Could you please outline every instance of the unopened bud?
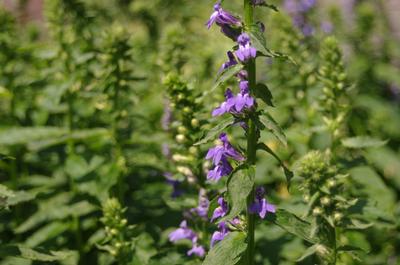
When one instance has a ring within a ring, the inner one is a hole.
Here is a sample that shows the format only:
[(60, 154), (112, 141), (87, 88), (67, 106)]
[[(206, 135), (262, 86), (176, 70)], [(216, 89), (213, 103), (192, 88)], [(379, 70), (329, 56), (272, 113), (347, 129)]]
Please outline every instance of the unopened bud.
[(193, 172), (187, 167), (182, 166), (178, 166), (177, 169), (177, 171), (181, 173), (186, 176), (193, 176)]
[(199, 126), (199, 121), (196, 119), (194, 117), (191, 121), (191, 125), (195, 128)]
[(331, 202), (331, 201), (328, 197), (324, 196), (326, 197), (322, 197), (321, 200), (321, 204), (326, 206), (330, 204)]
[(116, 248), (118, 249), (122, 247), (122, 244), (119, 242), (118, 241), (115, 245), (115, 249)]
[(187, 132), (187, 128), (183, 126), (179, 126), (178, 128), (178, 132), (181, 134), (185, 134)]
[(117, 235), (118, 234), (118, 230), (114, 228), (110, 230), (110, 233), (113, 235)]
[(331, 179), (327, 181), (327, 184), (329, 188), (335, 187), (336, 185), (336, 181), (333, 179)]
[(189, 107), (184, 107), (183, 110), (184, 113), (188, 113), (187, 114), (192, 112), (191, 108)]
[(121, 220), (121, 225), (124, 226), (127, 224), (127, 218), (126, 220), (125, 218)]
[(322, 214), (322, 209), (320, 207), (316, 207), (312, 210), (314, 211), (312, 212), (314, 216), (317, 216)]
[(334, 216), (334, 220), (337, 222), (340, 222), (342, 220), (343, 216), (343, 214), (338, 212), (335, 212), (333, 218)]
[(197, 155), (198, 151), (198, 148), (194, 146), (193, 146), (189, 148), (189, 153), (193, 155)]
[(177, 95), (177, 100), (180, 101), (184, 99), (185, 98), (184, 94), (181, 93)]
[(180, 143), (184, 143), (186, 139), (185, 135), (181, 134), (177, 134), (179, 135), (175, 135), (177, 136), (175, 137), (177, 142)]

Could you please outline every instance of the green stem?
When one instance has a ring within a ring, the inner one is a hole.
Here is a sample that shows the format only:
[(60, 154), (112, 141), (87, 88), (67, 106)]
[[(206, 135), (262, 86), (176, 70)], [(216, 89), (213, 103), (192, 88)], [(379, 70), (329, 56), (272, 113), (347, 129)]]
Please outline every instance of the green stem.
[[(246, 265), (253, 265), (254, 263), (255, 242), (254, 238), (255, 228), (255, 215), (249, 212), (250, 205), (253, 203), (255, 190), (253, 185), (252, 190), (249, 195), (247, 199), (247, 212), (246, 214), (247, 222), (248, 242), (246, 254)], [(247, 165), (255, 165), (256, 161), (256, 148), (258, 139), (256, 126), (253, 120), (250, 118), (248, 122), (247, 141)], [(255, 59), (251, 59), (246, 66), (248, 74), (248, 78), (250, 90), (256, 85), (256, 64)], [(250, 0), (244, 0), (245, 23), (247, 28), (253, 24), (254, 8)]]

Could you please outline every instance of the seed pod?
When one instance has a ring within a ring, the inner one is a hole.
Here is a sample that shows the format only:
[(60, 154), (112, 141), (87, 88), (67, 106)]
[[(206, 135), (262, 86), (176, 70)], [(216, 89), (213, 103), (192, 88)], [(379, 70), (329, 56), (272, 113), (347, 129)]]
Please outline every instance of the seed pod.
[(199, 121), (197, 119), (193, 118), (191, 121), (191, 125), (195, 128), (197, 128), (199, 125)]

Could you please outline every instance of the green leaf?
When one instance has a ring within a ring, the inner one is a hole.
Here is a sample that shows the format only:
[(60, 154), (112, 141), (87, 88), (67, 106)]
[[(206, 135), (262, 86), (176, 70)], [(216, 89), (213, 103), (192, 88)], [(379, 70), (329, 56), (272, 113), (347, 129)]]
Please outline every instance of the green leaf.
[(266, 219), (271, 222), (277, 225), (286, 231), (303, 239), (308, 242), (316, 244), (320, 241), (317, 237), (311, 237), (311, 224), (308, 222), (301, 219), (294, 214), (287, 211), (283, 209), (278, 209), (275, 214), (267, 215)]
[(302, 261), (308, 257), (315, 254), (316, 253), (319, 246), (319, 244), (315, 244), (313, 245), (306, 250), (300, 258), (295, 261), (298, 262)]
[(31, 235), (25, 243), (27, 247), (35, 247), (41, 244), (58, 236), (66, 231), (70, 228), (69, 223), (57, 222), (52, 222), (37, 230)]
[(260, 30), (258, 26), (254, 25), (253, 25), (248, 33), (250, 37), (252, 42), (252, 46), (254, 46), (257, 50), (257, 52), (267, 57), (276, 58), (280, 58), (285, 59), (290, 61), (294, 64), (296, 64), (296, 62), (289, 56), (282, 53), (278, 52), (268, 49), (266, 45), (266, 41), (263, 34)]
[(68, 251), (46, 251), (37, 249), (33, 249), (20, 245), (2, 245), (0, 248), (0, 257), (9, 257), (11, 256), (30, 260), (48, 262), (66, 259), (72, 254)]
[(259, 123), (256, 119), (256, 123), (261, 131), (263, 129), (265, 128), (271, 132), (280, 142), (286, 146), (287, 146), (287, 142), (286, 137), (282, 129), (278, 124), (272, 117), (271, 115), (265, 112), (262, 112), (262, 115), (259, 116)]
[(16, 128), (11, 128), (0, 130), (0, 146), (26, 145), (29, 150), (34, 151), (38, 151), (45, 148), (55, 145), (59, 144), (63, 144), (69, 140), (80, 141), (86, 140), (92, 138), (103, 137), (108, 135), (108, 131), (103, 128), (98, 128), (79, 130), (75, 130), (71, 134), (67, 128), (55, 127), (14, 127)]
[(223, 83), (225, 82), (235, 75), (241, 70), (242, 70), (243, 66), (242, 64), (237, 64), (235, 65), (223, 70), (216, 80), (213, 87), (211, 88), (210, 92), (214, 90), (218, 87)]
[(261, 99), (268, 105), (272, 107), (274, 107), (273, 103), (272, 102), (273, 97), (271, 92), (268, 87), (264, 84), (258, 83), (254, 89), (254, 92), (255, 96)]
[(1, 184), (0, 185), (0, 208), (12, 206), (20, 203), (32, 200), (36, 197), (36, 193), (23, 191), (14, 191), (9, 189), (5, 186)]
[(210, 250), (202, 264), (205, 265), (218, 265), (225, 264), (234, 265), (238, 263), (243, 255), (247, 247), (246, 238), (246, 234), (242, 232), (231, 232), (221, 241), (219, 242)]
[(280, 158), (265, 144), (264, 143), (260, 143), (257, 145), (257, 149), (265, 151), (270, 154), (278, 161), (280, 165), (283, 169), (284, 173), (286, 177), (287, 183), (290, 184), (290, 181), (293, 177), (293, 172), (288, 169), (284, 164)]
[(210, 141), (215, 140), (216, 137), (228, 127), (235, 123), (235, 121), (234, 117), (230, 116), (221, 122), (217, 123), (219, 124), (213, 128), (206, 133), (205, 137), (204, 137), (199, 141), (194, 144), (195, 145), (199, 145), (207, 143)]
[(359, 251), (366, 252), (365, 250), (361, 248), (356, 246), (345, 245), (343, 246), (339, 246), (337, 249), (338, 252), (350, 252)]
[(247, 203), (246, 205), (247, 198), (253, 189), (255, 176), (255, 170), (253, 166), (249, 168), (244, 168), (233, 172), (228, 181), (227, 186), (228, 199), (229, 203), (230, 209), (229, 213), (224, 217), (220, 219), (220, 221), (229, 220), (239, 215), (242, 211), (246, 209)]
[(342, 140), (341, 143), (342, 141), (343, 146), (350, 148), (361, 148), (376, 147), (380, 147), (385, 145), (388, 141), (386, 140), (382, 140), (374, 138), (367, 136), (360, 136), (356, 137), (348, 138)]

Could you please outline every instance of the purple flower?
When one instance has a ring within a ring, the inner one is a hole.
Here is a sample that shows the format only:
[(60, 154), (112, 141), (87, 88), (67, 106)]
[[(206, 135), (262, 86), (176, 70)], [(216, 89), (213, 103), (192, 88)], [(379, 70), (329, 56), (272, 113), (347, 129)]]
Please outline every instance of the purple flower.
[(234, 41), (236, 41), (238, 37), (241, 33), (241, 28), (235, 27), (235, 28), (227, 24), (222, 24), (221, 26), (220, 24), (221, 31), (223, 34)]
[(249, 35), (247, 33), (243, 33), (238, 37), (237, 41), (239, 45), (239, 47), (237, 51), (235, 53), (238, 58), (241, 62), (247, 62), (249, 59), (257, 57), (256, 56), (256, 54), (257, 50), (253, 47), (251, 46), (250, 39)]
[(172, 175), (173, 174), (169, 172), (165, 172), (164, 175), (165, 178), (167, 183), (172, 186), (173, 190), (172, 194), (171, 192), (171, 197), (174, 198), (179, 197), (183, 192), (183, 191), (179, 189), (179, 187), (181, 183), (180, 181), (173, 179)]
[(187, 253), (188, 256), (190, 256), (194, 254), (195, 255), (199, 257), (204, 257), (205, 253), (205, 250), (203, 246), (199, 245), (196, 244), (198, 243), (194, 243), (192, 247)]
[(221, 133), (219, 137), (222, 143), (222, 145), (218, 145), (215, 147), (209, 149), (207, 155), (206, 154), (206, 159), (212, 159), (212, 160), (215, 166), (216, 165), (220, 164), (222, 158), (227, 158), (229, 157), (234, 159), (238, 161), (243, 161), (244, 157), (237, 151), (234, 148), (230, 143), (226, 134), (227, 133)]
[(256, 214), (258, 214), (263, 220), (268, 212), (273, 213), (275, 213), (276, 210), (274, 205), (268, 203), (266, 199), (264, 198), (265, 192), (264, 188), (262, 187), (257, 187), (255, 193), (255, 200), (253, 204), (251, 204), (249, 209), (251, 213)]
[(250, 109), (254, 106), (255, 102), (254, 98), (251, 97), (249, 93), (249, 85), (248, 81), (244, 80), (239, 82), (239, 86), (241, 91), (235, 96), (233, 96), (232, 92), (229, 88), (225, 93), (226, 100), (218, 107), (213, 110), (212, 116), (218, 116), (222, 115), (226, 113), (239, 114), (245, 109)]
[(231, 51), (227, 51), (228, 61), (222, 64), (221, 68), (219, 69), (219, 73), (228, 68), (237, 64), (238, 63), (236, 59)]
[(333, 33), (332, 32), (334, 28), (332, 23), (328, 21), (323, 21), (321, 24), (322, 31), (327, 34)]
[(223, 177), (228, 175), (232, 172), (233, 168), (232, 167), (226, 159), (227, 158), (222, 158), (220, 164), (214, 167), (214, 169), (209, 170), (208, 174), (207, 175), (207, 179), (213, 181), (217, 181)]
[(210, 17), (210, 18), (206, 24), (206, 25), (208, 29), (215, 23), (220, 26), (225, 25), (235, 25), (239, 26), (241, 24), (239, 19), (234, 16), (228, 12), (222, 9), (221, 6), (220, 2), (217, 2), (214, 6), (214, 11)]
[(218, 207), (214, 210), (213, 215), (211, 219), (211, 223), (212, 222), (216, 219), (222, 217), (226, 215), (228, 211), (228, 207), (227, 202), (222, 198), (224, 197), (219, 197), (218, 200), (219, 207)]
[(212, 116), (219, 116), (232, 111), (232, 107), (234, 107), (234, 96), (231, 90), (228, 88), (225, 93), (225, 99), (226, 99), (219, 107), (215, 108), (212, 112)]
[(218, 225), (219, 230), (214, 232), (211, 239), (211, 243), (210, 244), (212, 248), (214, 246), (216, 242), (223, 240), (225, 237), (229, 232), (228, 228), (225, 222), (220, 222)]
[(171, 242), (175, 242), (180, 240), (187, 239), (191, 240), (192, 242), (196, 242), (197, 240), (197, 236), (195, 232), (187, 227), (187, 221), (185, 220), (181, 222), (180, 227), (169, 234), (169, 239)]
[(200, 189), (199, 196), (199, 204), (196, 208), (192, 208), (191, 211), (192, 212), (196, 213), (199, 216), (203, 218), (207, 219), (208, 210), (209, 206), (209, 201), (207, 197), (206, 190), (204, 189)]

